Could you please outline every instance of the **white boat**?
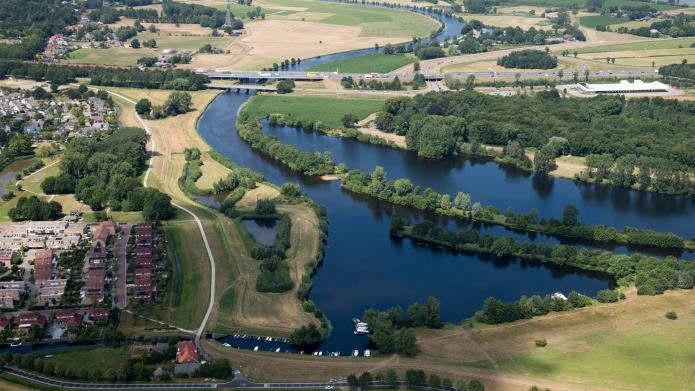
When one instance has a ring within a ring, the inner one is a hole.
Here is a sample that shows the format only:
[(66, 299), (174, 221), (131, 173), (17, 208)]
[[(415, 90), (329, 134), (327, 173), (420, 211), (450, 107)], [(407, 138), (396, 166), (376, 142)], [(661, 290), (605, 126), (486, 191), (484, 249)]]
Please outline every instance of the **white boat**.
[(322, 356), (323, 354), (323, 353), (321, 350), (318, 354), (318, 356)]
[(231, 345), (230, 344), (225, 342), (224, 344), (223, 342), (223, 346), (227, 347), (231, 347)]
[(278, 347), (275, 351), (276, 352), (280, 352), (281, 348)]
[(22, 342), (14, 342), (10, 344), (10, 347), (17, 347), (22, 346)]
[(353, 355), (355, 357), (359, 356), (359, 350), (354, 350)]
[(370, 333), (370, 331), (365, 327), (358, 327), (354, 332), (355, 335), (365, 335)]
[(254, 351), (258, 351), (259, 347), (257, 346), (255, 346), (253, 350)]
[(370, 357), (371, 354), (370, 349), (369, 351), (368, 349), (364, 351), (364, 357)]

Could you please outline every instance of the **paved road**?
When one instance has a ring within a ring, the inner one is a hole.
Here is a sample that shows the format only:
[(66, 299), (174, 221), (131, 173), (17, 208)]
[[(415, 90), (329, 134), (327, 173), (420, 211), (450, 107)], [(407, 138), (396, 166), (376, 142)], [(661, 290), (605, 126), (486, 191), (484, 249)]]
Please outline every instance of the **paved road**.
[(118, 273), (117, 278), (115, 304), (121, 310), (127, 306), (127, 289), (126, 285), (127, 263), (127, 246), (132, 226), (129, 224), (122, 224), (121, 236), (118, 240), (115, 247), (115, 253), (118, 264)]

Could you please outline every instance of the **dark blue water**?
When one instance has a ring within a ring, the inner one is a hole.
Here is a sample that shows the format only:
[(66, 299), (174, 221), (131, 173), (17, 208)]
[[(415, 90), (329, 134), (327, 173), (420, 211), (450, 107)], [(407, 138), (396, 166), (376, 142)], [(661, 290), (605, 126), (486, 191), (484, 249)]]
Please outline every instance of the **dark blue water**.
[[(383, 308), (398, 305), (405, 307), (415, 301), (424, 302), (429, 295), (441, 300), (443, 318), (447, 321), (457, 322), (472, 315), (479, 308), (486, 297), (493, 296), (509, 301), (518, 299), (521, 295), (546, 294), (575, 290), (592, 295), (611, 284), (605, 276), (568, 269), (511, 260), (488, 259), (477, 255), (459, 254), (419, 246), (408, 240), (402, 241), (391, 240), (388, 232), (389, 218), (394, 212), (413, 219), (422, 219), (420, 213), (384, 203), (343, 191), (337, 181), (328, 182), (297, 175), (278, 164), (255, 153), (237, 134), (234, 127), (238, 107), (248, 99), (246, 95), (225, 94), (219, 96), (208, 108), (198, 123), (198, 129), (203, 138), (214, 148), (242, 167), (248, 167), (265, 175), (267, 180), (279, 184), (289, 181), (297, 182), (310, 197), (327, 208), (330, 225), (330, 233), (324, 264), (313, 279), (314, 287), (310, 297), (326, 314), (333, 324), (333, 333), (320, 348), (324, 351), (340, 351), (344, 354), (353, 349), (364, 350), (369, 338), (354, 336), (351, 318), (360, 316), (368, 307)], [(374, 158), (369, 145), (358, 143), (345, 144), (355, 148), (346, 152), (346, 156), (353, 155), (355, 160), (367, 162)], [(520, 177), (517, 181), (516, 198), (535, 198), (535, 193), (529, 179)], [(496, 186), (500, 178), (499, 174), (487, 178), (476, 186)], [(466, 176), (480, 168), (489, 168), (497, 165), (476, 164), (464, 170)], [(403, 161), (404, 152), (386, 149), (380, 152), (397, 151)], [(408, 177), (418, 178), (419, 168)], [(466, 187), (473, 187), (470, 181), (460, 190), (469, 191)], [(502, 228), (493, 226), (490, 230), (501, 232)], [(460, 224), (449, 220), (444, 225)], [(336, 144), (351, 140), (335, 140)], [(438, 172), (429, 172), (433, 177)]]
[[(459, 191), (470, 193), (473, 201), (493, 205), (503, 212), (509, 205), (518, 213), (525, 213), (536, 207), (542, 217), (552, 217), (561, 218), (562, 208), (569, 203), (577, 205), (580, 211), (580, 220), (586, 223), (611, 225), (620, 228), (628, 226), (676, 232), (690, 239), (695, 232), (692, 225), (695, 208), (691, 197), (662, 196), (603, 186), (595, 186), (573, 181), (537, 176), (511, 166), (500, 165), (492, 161), (454, 158), (443, 161), (433, 161), (420, 159), (413, 153), (374, 144), (362, 143), (356, 140), (333, 137), (317, 132), (281, 126), (270, 126), (263, 120), (263, 129), (266, 134), (276, 137), (285, 144), (291, 144), (303, 151), (330, 151), (336, 163), (345, 163), (349, 168), (370, 172), (377, 166), (384, 167), (390, 179), (409, 178), (415, 186), (430, 187), (439, 192), (454, 195)], [(695, 260), (695, 253), (635, 246), (612, 246), (606, 245), (597, 249), (611, 250), (619, 253), (644, 252), (659, 256), (672, 256)], [(503, 233), (518, 240), (532, 239), (551, 245), (559, 243), (589, 245), (580, 241), (566, 239), (557, 240), (544, 235), (532, 236), (522, 233), (516, 235), (511, 231), (498, 226), (493, 236)], [(674, 207), (671, 221), (662, 222), (658, 212), (667, 209), (666, 204)], [(664, 223), (656, 226), (652, 225), (652, 219), (644, 217), (655, 215), (653, 221)], [(682, 205), (685, 214), (681, 216), (676, 205)], [(611, 192), (610, 200), (605, 197), (605, 192)], [(461, 227), (448, 225), (449, 229)]]
[(255, 241), (268, 247), (272, 247), (275, 241), (277, 234), (277, 220), (272, 218), (257, 218), (253, 219), (242, 219), (241, 223), (247, 231), (251, 234)]

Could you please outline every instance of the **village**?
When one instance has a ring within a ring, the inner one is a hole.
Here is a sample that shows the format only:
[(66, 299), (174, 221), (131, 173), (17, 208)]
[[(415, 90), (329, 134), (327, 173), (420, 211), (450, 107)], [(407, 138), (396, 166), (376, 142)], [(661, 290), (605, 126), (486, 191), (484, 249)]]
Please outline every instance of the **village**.
[(0, 331), (5, 341), (20, 345), (24, 341), (37, 342), (43, 340), (74, 340), (90, 325), (107, 326), (116, 320), (111, 310), (124, 308), (129, 298), (140, 304), (155, 302), (166, 283), (168, 268), (159, 245), (155, 224), (150, 222), (120, 225), (112, 221), (105, 221), (98, 224), (87, 224), (70, 218), (59, 221), (37, 221), (0, 226), (0, 306), (3, 312), (0, 316)]
[(44, 90), (44, 96), (37, 92), (29, 93), (22, 92), (11, 89), (0, 89), (0, 129), (8, 133), (18, 131), (22, 131), (35, 139), (46, 139), (63, 140), (75, 137), (92, 137), (98, 132), (108, 132), (116, 127), (115, 112), (113, 105), (107, 96), (87, 96), (83, 97), (53, 96)]

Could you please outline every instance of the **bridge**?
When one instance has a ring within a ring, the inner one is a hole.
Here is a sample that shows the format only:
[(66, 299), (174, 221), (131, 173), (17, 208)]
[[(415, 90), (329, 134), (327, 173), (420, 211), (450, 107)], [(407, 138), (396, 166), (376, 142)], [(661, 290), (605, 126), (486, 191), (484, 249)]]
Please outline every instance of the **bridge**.
[(213, 79), (246, 80), (256, 80), (260, 81), (267, 80), (281, 80), (314, 81), (322, 80), (328, 77), (326, 74), (313, 72), (278, 71), (217, 71), (213, 72), (199, 72)]
[(246, 92), (257, 91), (263, 91), (274, 92), (278, 89), (273, 86), (267, 86), (259, 84), (231, 84), (209, 83), (204, 85), (209, 89), (234, 90), (239, 92), (246, 89)]

